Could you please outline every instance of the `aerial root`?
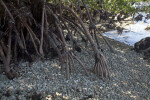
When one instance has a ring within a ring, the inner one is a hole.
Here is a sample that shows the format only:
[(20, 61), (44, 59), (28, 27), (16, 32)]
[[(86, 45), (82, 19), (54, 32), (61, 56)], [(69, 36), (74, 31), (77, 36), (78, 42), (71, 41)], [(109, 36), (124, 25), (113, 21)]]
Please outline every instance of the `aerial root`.
[[(78, 35), (79, 34), (81, 38), (86, 45), (87, 48), (87, 46), (88, 40), (91, 44), (92, 48), (94, 52), (94, 54), (98, 54), (94, 68), (94, 72), (98, 75), (104, 77), (110, 76), (109, 75), (109, 71), (107, 67), (106, 61), (103, 55), (99, 54), (99, 50), (97, 47), (98, 43), (98, 41), (96, 45), (94, 38), (97, 42), (96, 35), (96, 30), (100, 34), (99, 30), (95, 27), (95, 24), (93, 24), (91, 15), (89, 14), (88, 14), (92, 27), (93, 39), (92, 37), (88, 30), (87, 26), (84, 22), (83, 24), (83, 19), (80, 18), (83, 16), (78, 16), (79, 14), (75, 12), (72, 8), (66, 7), (69, 5), (66, 5), (61, 1), (60, 0), (59, 5), (55, 5), (46, 3), (46, 0), (42, 1), (41, 0), (37, 0), (37, 2), (32, 1), (27, 5), (23, 3), (17, 3), (15, 0), (11, 2), (2, 2), (5, 0), (0, 0), (0, 4), (2, 5), (1, 15), (2, 19), (0, 26), (4, 26), (5, 27), (0, 27), (1, 28), (0, 33), (0, 59), (3, 63), (4, 69), (5, 67), (5, 72), (8, 78), (12, 79), (14, 78), (16, 73), (14, 72), (17, 70), (17, 67), (14, 67), (16, 70), (12, 70), (11, 66), (10, 68), (10, 64), (14, 59), (15, 66), (17, 66), (18, 64), (18, 60), (22, 57), (26, 59), (30, 62), (34, 61), (33, 60), (31, 56), (32, 54), (36, 56), (44, 58), (44, 54), (46, 54), (50, 51), (54, 56), (58, 56), (60, 61), (62, 65), (60, 66), (63, 66), (65, 60), (66, 75), (68, 80), (70, 75), (71, 71), (76, 71), (75, 63), (77, 63), (73, 60), (77, 60), (77, 61), (81, 66), (84, 70), (88, 77), (88, 73), (84, 65), (80, 59), (70, 51), (68, 52), (68, 48), (65, 39), (65, 31), (62, 31), (67, 29), (69, 34), (72, 36), (73, 33)], [(77, 40), (72, 38), (72, 43), (71, 45), (74, 49), (74, 40), (78, 41), (79, 37), (77, 35)], [(0, 66), (0, 73), (4, 71), (3, 70)], [(87, 8), (85, 4), (85, 8), (87, 9), (87, 13), (89, 13), (88, 9)], [(26, 57), (24, 57), (20, 54), (25, 54)], [(82, 15), (81, 11), (80, 10), (80, 15)], [(14, 5), (18, 5), (15, 8)], [(44, 5), (40, 7), (38, 5)], [(32, 8), (32, 5), (36, 5), (34, 6)], [(6, 24), (4, 23), (2, 22), (6, 22)], [(78, 0), (79, 3), (80, 0)], [(5, 35), (2, 34), (5, 33)], [(19, 10), (22, 9), (24, 10)]]
[(110, 77), (110, 71), (108, 70), (108, 66), (106, 61), (103, 55), (101, 53), (100, 55), (100, 59), (98, 60), (96, 60), (93, 72), (97, 75), (102, 77), (103, 80), (104, 78), (105, 77), (111, 78)]
[(2, 73), (1, 68), (0, 66), (0, 75)]
[(88, 73), (84, 65), (80, 59), (71, 52), (67, 52), (69, 53), (66, 55), (66, 75), (67, 81), (70, 77), (70, 73), (72, 72), (72, 68), (74, 68), (75, 71), (76, 69), (74, 67), (74, 63), (75, 65), (74, 60), (75, 58), (83, 68), (87, 76), (88, 76)]

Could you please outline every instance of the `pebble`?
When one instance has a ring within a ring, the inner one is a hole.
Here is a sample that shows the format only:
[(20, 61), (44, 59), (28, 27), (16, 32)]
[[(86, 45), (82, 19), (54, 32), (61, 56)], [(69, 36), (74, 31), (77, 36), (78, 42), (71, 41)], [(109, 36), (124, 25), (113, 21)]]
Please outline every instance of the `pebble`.
[[(106, 44), (105, 46), (102, 40), (101, 44), (104, 50), (105, 50), (104, 55), (107, 59), (111, 59), (111, 66), (109, 66), (109, 68), (111, 72), (111, 76), (110, 80), (106, 78), (106, 79), (102, 80), (98, 77), (92, 72), (91, 71), (94, 65), (94, 59), (89, 60), (89, 54), (87, 50), (86, 49), (81, 53), (76, 53), (76, 57), (83, 58), (84, 58), (84, 62), (81, 58), (81, 60), (87, 69), (91, 69), (87, 70), (89, 74), (89, 76), (87, 77), (82, 67), (75, 61), (75, 65), (76, 71), (74, 71), (69, 75), (71, 76), (69, 80), (66, 80), (66, 75), (65, 68), (67, 67), (63, 66), (63, 68), (61, 72), (57, 65), (58, 61), (59, 60), (53, 59), (52, 61), (48, 60), (44, 61), (45, 62), (38, 61), (34, 62), (29, 68), (27, 62), (20, 64), (20, 72), (22, 72), (19, 78), (14, 79), (16, 80), (9, 81), (5, 75), (0, 75), (0, 100), (12, 100), (9, 98), (11, 97), (14, 98), (13, 95), (17, 96), (19, 100), (26, 100), (26, 98), (27, 94), (31, 95), (35, 92), (41, 93), (46, 92), (43, 94), (43, 98), (47, 100), (51, 100), (54, 96), (57, 98), (67, 100), (71, 100), (74, 98), (78, 99), (82, 99), (84, 97), (88, 97), (93, 100), (99, 100), (99, 98), (103, 99), (104, 100), (112, 100), (110, 99), (117, 100), (130, 100), (134, 99), (128, 95), (133, 95), (137, 97), (138, 98), (144, 99), (148, 99), (150, 91), (150, 64), (142, 59), (142, 55), (140, 55), (135, 52), (129, 50), (130, 46), (117, 42), (113, 40), (109, 39), (110, 42), (113, 47), (118, 50), (115, 55), (111, 53), (110, 52)], [(7, 98), (4, 94), (4, 91), (8, 91), (8, 87), (11, 92), (10, 91), (11, 96)], [(17, 91), (18, 89), (19, 93), (14, 92), (12, 91)], [(141, 95), (143, 92), (145, 95)], [(6, 81), (1, 81), (4, 79)], [(2, 90), (3, 93), (1, 93)], [(120, 52), (123, 51), (125, 52)], [(130, 91), (132, 92), (127, 92)]]
[(81, 87), (77, 87), (76, 91), (79, 92), (83, 91), (82, 90)]
[(52, 100), (52, 96), (51, 95), (47, 95), (46, 98), (46, 100)]
[(26, 100), (26, 99), (24, 95), (19, 95), (18, 98), (20, 100)]

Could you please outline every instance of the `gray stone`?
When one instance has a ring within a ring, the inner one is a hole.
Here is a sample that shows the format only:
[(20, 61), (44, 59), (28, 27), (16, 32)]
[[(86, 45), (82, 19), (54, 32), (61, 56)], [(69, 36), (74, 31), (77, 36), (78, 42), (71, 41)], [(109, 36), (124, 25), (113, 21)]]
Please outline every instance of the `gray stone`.
[(7, 75), (0, 74), (0, 82), (6, 81), (10, 80), (5, 76)]
[(19, 95), (18, 98), (20, 100), (26, 100), (26, 99), (23, 95)]

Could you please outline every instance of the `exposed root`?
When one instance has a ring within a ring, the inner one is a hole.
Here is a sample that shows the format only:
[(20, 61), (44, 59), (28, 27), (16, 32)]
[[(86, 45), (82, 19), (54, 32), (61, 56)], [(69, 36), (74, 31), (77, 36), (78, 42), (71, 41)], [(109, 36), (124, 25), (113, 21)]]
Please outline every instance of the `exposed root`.
[[(78, 5), (74, 5), (72, 2), (72, 8), (67, 7), (67, 5), (61, 1), (50, 4), (45, 2), (47, 0), (29, 0), (28, 3), (23, 0), (9, 0), (3, 1), (5, 0), (0, 0), (0, 14), (0, 59), (3, 63), (5, 69), (4, 73), (5, 72), (8, 78), (12, 79), (17, 76), (15, 70), (11, 70), (14, 69), (10, 67), (10, 63), (13, 58), (17, 70), (18, 62), (20, 58), (24, 58), (30, 62), (33, 61), (31, 54), (32, 55), (44, 58), (47, 53), (55, 54), (55, 56), (59, 57), (59, 61), (60, 61), (62, 66), (66, 61), (66, 76), (68, 80), (71, 72), (75, 69), (75, 65), (74, 59), (81, 65), (87, 76), (88, 73), (85, 67), (79, 58), (72, 53), (72, 51), (68, 51), (68, 47), (66, 43), (65, 37), (66, 35), (63, 30), (67, 30), (71, 37), (70, 41), (72, 42), (71, 47), (75, 50), (81, 53), (81, 49), (77, 42), (81, 39), (85, 42), (87, 48), (88, 41), (90, 42), (95, 56), (96, 54), (95, 61), (94, 72), (98, 75), (104, 77), (109, 77), (109, 72), (106, 60), (98, 48), (99, 47), (98, 40), (96, 34), (96, 30), (100, 34), (99, 30), (95, 26), (93, 23), (92, 18), (88, 10), (84, 11), (88, 8), (86, 6), (82, 8), (87, 8), (82, 10), (79, 6), (83, 4), (78, 0)], [(89, 31), (83, 20), (87, 21), (89, 16), (90, 22), (89, 28), (91, 33), (91, 35)], [(106, 43), (109, 44), (106, 39)], [(0, 67), (0, 73), (2, 71)], [(95, 43), (95, 38), (96, 40), (97, 43)]]
[[(90, 13), (89, 12), (89, 11), (84, 1), (86, 0), (82, 0), (83, 3), (86, 9), (90, 22), (89, 28), (91, 32), (92, 35), (93, 33), (93, 37), (94, 41), (96, 37), (97, 38), (95, 31), (95, 30), (101, 35), (105, 42), (108, 46), (111, 52), (114, 53), (115, 53), (114, 50), (108, 41), (100, 32), (93, 22), (93, 20), (91, 19), (93, 19)], [(99, 47), (98, 41), (97, 44)], [(95, 35), (95, 36), (94, 37), (94, 35)], [(97, 40), (96, 39), (96, 41), (97, 41)]]
[(101, 76), (103, 80), (104, 77), (106, 77), (110, 78), (110, 71), (109, 71), (107, 63), (103, 55), (101, 54), (98, 56), (101, 58), (97, 58), (96, 56), (95, 60), (96, 59), (94, 68), (93, 72), (99, 76)]
[[(102, 76), (102, 78), (105, 77), (109, 76), (107, 65), (106, 61), (104, 57), (99, 51), (97, 47), (97, 45), (90, 34), (88, 30), (85, 26), (83, 22), (77, 14), (71, 9), (67, 7), (64, 7), (64, 9), (69, 10), (77, 19), (85, 31), (85, 34), (89, 40), (92, 46), (92, 48), (96, 57), (95, 58), (95, 69), (94, 67), (95, 71), (98, 70), (98, 72), (96, 72), (97, 74)], [(103, 72), (101, 72), (97, 69), (101, 69), (99, 68), (103, 69), (101, 71)], [(99, 67), (100, 66), (102, 67)], [(101, 73), (103, 74), (100, 74)]]
[(75, 71), (74, 60), (75, 58), (79, 63), (81, 66), (81, 68), (82, 66), (84, 70), (86, 75), (88, 76), (88, 73), (84, 65), (81, 60), (70, 51), (71, 52), (69, 52), (65, 55), (66, 63), (66, 78), (69, 79), (70, 77), (70, 72), (71, 74), (73, 67)]

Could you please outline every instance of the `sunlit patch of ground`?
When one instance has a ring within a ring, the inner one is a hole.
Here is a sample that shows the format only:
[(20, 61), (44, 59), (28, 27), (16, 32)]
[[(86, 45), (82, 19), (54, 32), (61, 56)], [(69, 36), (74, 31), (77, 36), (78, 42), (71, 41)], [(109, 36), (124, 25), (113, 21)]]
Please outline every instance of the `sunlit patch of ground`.
[[(0, 96), (1, 100), (9, 100), (12, 98), (22, 100), (27, 100), (36, 98), (34, 97), (40, 98), (43, 100), (63, 100), (61, 99), (68, 100), (77, 100), (81, 99), (84, 100), (88, 99), (97, 100), (103, 100), (105, 99), (110, 100), (114, 99), (121, 100), (123, 99), (128, 100), (137, 100), (146, 99), (150, 98), (150, 64), (142, 59), (142, 55), (130, 50), (132, 47), (122, 43), (109, 39), (108, 39), (110, 43), (113, 47), (115, 51), (115, 54), (111, 53), (108, 47), (100, 37), (99, 41), (101, 48), (105, 51), (103, 52), (108, 62), (111, 75), (110, 79), (107, 78), (103, 80), (99, 77), (92, 73), (92, 69), (94, 65), (94, 60), (92, 56), (91, 49), (82, 48), (82, 52), (80, 53), (75, 52), (76, 56), (83, 62), (88, 71), (89, 75), (87, 77), (83, 69), (79, 63), (75, 61), (75, 67), (74, 67), (69, 80), (66, 80), (66, 74), (65, 70), (66, 66), (63, 66), (62, 71), (60, 68), (60, 63), (56, 60), (46, 60), (43, 62), (40, 60), (35, 61), (30, 68), (28, 62), (24, 62), (20, 63), (20, 77), (16, 79), (12, 80), (7, 80), (4, 75), (1, 77), (5, 78), (0, 82)], [(81, 46), (84, 47), (83, 43), (80, 43)]]

